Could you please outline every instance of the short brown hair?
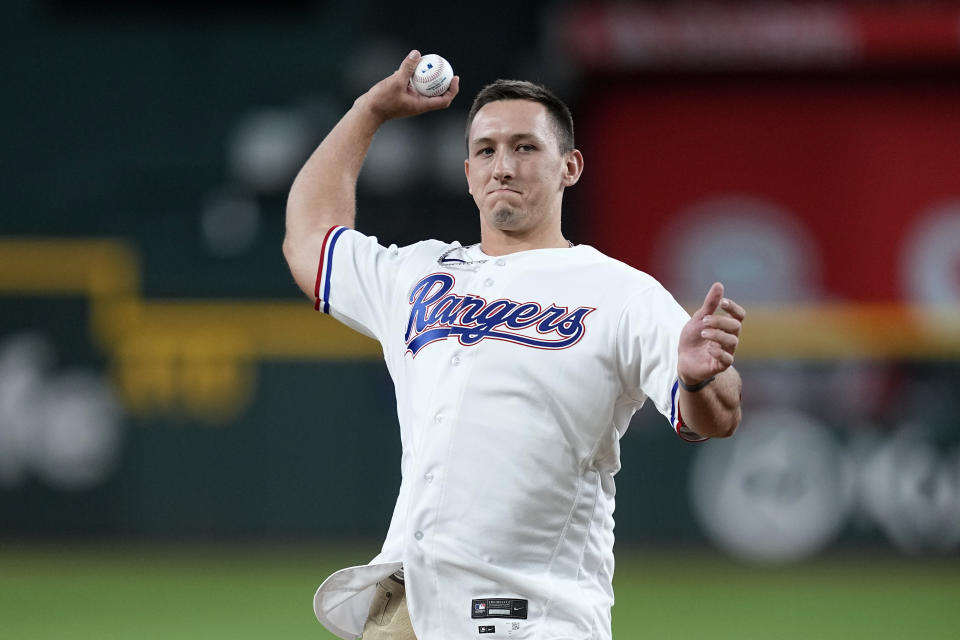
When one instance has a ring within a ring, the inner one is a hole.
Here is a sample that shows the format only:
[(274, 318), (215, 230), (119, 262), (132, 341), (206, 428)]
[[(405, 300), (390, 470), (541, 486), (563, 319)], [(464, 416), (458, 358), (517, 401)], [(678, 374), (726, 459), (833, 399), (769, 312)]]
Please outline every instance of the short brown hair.
[(567, 153), (575, 148), (573, 118), (567, 105), (548, 89), (543, 86), (526, 81), (499, 79), (481, 89), (474, 99), (467, 120), (465, 137), (468, 148), (470, 131), (472, 124), (478, 111), (488, 103), (503, 100), (527, 100), (539, 103), (545, 106), (553, 122), (560, 152)]

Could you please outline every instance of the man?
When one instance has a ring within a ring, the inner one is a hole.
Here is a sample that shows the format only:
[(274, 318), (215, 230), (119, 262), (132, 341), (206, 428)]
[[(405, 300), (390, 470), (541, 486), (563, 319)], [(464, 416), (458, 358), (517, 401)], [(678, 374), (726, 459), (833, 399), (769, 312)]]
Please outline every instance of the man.
[(284, 252), (297, 283), (322, 311), (381, 342), (396, 391), (403, 452), (401, 488), (382, 552), (368, 565), (335, 572), (317, 591), (314, 607), (319, 620), (341, 638), (447, 640), (475, 637), (549, 640), (609, 638), (612, 600), (614, 475), (619, 468), (619, 438), (648, 396), (684, 439), (696, 440), (732, 434), (740, 420), (740, 378), (732, 366), (744, 312), (715, 282), (702, 305), (691, 319), (654, 279), (587, 246), (571, 244), (560, 232), (563, 191), (578, 182), (585, 162), (573, 143), (573, 123), (566, 106), (546, 90), (530, 83), (500, 80), (479, 93), (468, 119), (465, 177), (480, 214), (481, 244), (467, 247), (430, 240), (402, 248), (384, 246), (354, 230), (356, 180), (375, 131), (385, 121), (447, 107), (459, 91), (459, 77), (442, 97), (420, 97), (408, 84), (420, 56), (413, 50), (396, 71), (359, 98), (305, 164), (290, 191)]

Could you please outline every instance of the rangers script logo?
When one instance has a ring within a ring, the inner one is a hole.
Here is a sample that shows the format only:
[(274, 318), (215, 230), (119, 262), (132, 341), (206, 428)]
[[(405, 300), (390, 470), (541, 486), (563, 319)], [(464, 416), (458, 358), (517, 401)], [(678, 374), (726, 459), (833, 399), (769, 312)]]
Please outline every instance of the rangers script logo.
[(535, 302), (522, 303), (507, 299), (500, 299), (489, 302), (480, 296), (451, 294), (455, 279), (451, 274), (435, 273), (421, 279), (413, 288), (409, 297), (411, 308), (405, 335), (407, 350), (415, 356), (423, 348), (433, 342), (456, 336), (462, 345), (472, 346), (487, 338), (506, 341), (529, 347), (544, 349), (565, 349), (577, 343), (585, 332), (584, 318), (596, 308), (579, 307), (573, 311), (553, 304), (546, 308)]

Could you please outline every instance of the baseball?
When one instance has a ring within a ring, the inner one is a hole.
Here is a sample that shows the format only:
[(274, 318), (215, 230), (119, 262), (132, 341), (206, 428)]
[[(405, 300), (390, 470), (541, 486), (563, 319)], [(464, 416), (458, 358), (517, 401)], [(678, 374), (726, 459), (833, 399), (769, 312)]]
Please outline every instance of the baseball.
[(438, 96), (447, 91), (454, 75), (453, 69), (447, 60), (436, 54), (427, 54), (421, 58), (411, 81), (417, 92), (425, 96)]

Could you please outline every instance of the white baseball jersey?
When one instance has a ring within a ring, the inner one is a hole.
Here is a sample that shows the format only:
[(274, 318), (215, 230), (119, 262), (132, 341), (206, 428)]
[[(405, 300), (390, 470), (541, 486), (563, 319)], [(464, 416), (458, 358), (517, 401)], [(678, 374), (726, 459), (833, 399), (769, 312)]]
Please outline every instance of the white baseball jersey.
[(523, 251), (499, 257), (486, 256), (479, 248), (430, 240), (402, 248), (380, 246), (375, 239), (344, 227), (334, 227), (325, 239), (316, 286), (316, 308), (379, 341), (395, 386), (402, 447), (400, 490), (382, 552), (367, 565), (338, 571), (318, 588), (313, 605), (318, 619), (340, 638), (360, 637), (377, 582), (403, 565), (409, 611), (418, 640), (483, 639), (610, 639), (611, 633), (615, 475), (620, 466), (619, 442), (636, 410), (649, 398), (685, 439), (700, 439), (682, 425), (677, 403), (677, 355), (679, 334), (689, 316), (656, 280), (585, 245)]

